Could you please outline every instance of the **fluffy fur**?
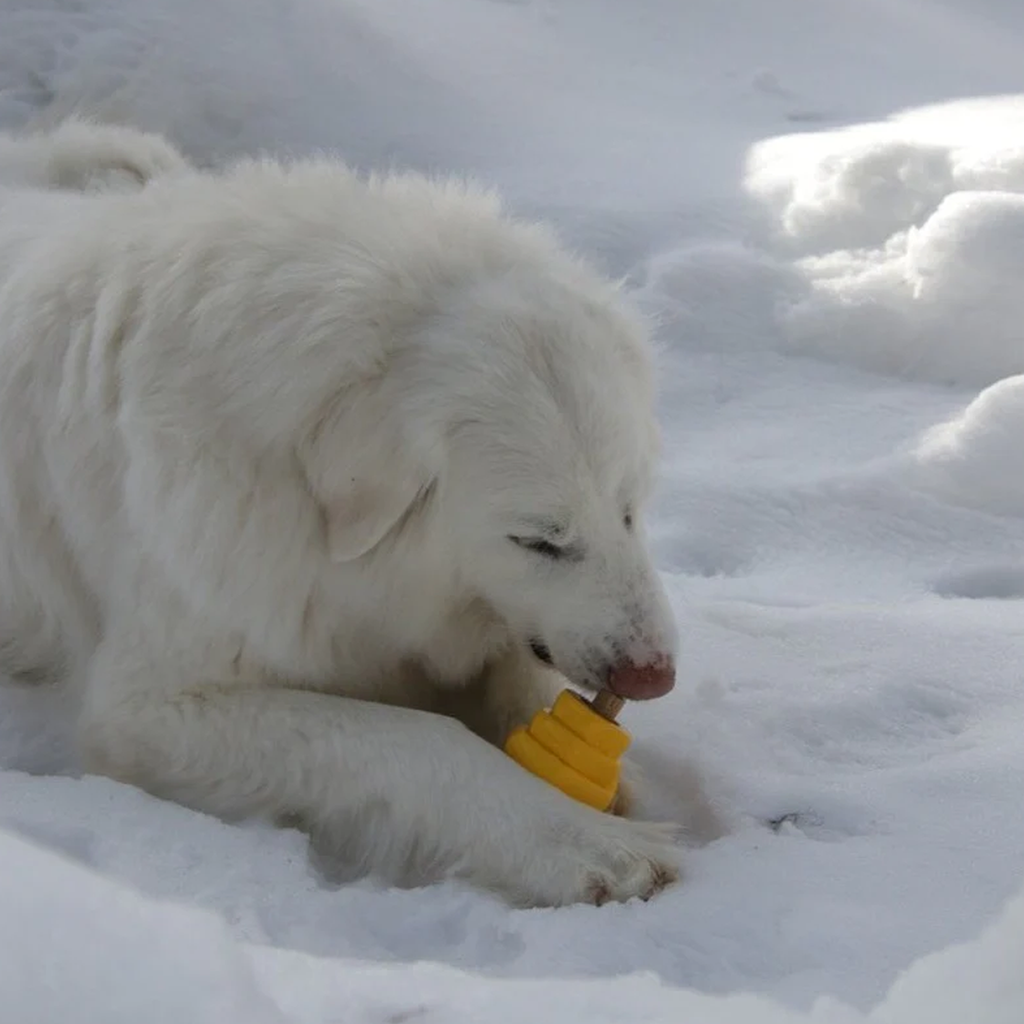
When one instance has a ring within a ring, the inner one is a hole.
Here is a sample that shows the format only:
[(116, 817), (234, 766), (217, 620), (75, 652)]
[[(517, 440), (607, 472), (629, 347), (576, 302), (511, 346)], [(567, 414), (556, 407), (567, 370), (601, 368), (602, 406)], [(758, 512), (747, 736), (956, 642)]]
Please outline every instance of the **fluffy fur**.
[(5, 671), (24, 678), (66, 677), (82, 702), (79, 736), (87, 767), (225, 818), (253, 815), (302, 824), (339, 863), (407, 885), (454, 875), (527, 906), (648, 896), (676, 876), (676, 849), (664, 827), (593, 812), (521, 770), (497, 749), (511, 727), (526, 720), (568, 680), (587, 688), (615, 678), (642, 691), (647, 666), (657, 666), (663, 690), (676, 643), (671, 615), (645, 546), (640, 518), (658, 446), (647, 338), (613, 286), (561, 251), (543, 228), (511, 222), (490, 194), (410, 175), (361, 180), (336, 162), (244, 162), (217, 174), (194, 171), (160, 138), (72, 121), (47, 134), (0, 140), (0, 333), (0, 651)]

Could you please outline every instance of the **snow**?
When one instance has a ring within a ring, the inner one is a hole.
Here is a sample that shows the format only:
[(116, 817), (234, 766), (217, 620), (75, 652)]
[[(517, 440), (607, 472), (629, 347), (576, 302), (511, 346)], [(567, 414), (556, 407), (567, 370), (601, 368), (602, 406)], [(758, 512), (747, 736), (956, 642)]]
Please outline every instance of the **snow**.
[(240, 943), (226, 922), (208, 911), (143, 896), (24, 840), (0, 833), (0, 905), (5, 910), (0, 922), (0, 992), (20, 1024), (51, 1024), (55, 1019), (130, 1024), (143, 1019), (158, 1024), (274, 1024), (336, 1021), (512, 1024), (527, 1019), (617, 1024), (661, 1024), (695, 1019), (705, 1024), (907, 1024), (1019, 1023), (1024, 990), (1024, 891), (979, 938), (922, 959), (897, 979), (884, 999), (867, 1015), (832, 999), (822, 998), (805, 1014), (766, 998), (745, 994), (714, 996), (667, 986), (652, 972), (582, 983), (577, 980), (488, 979), (437, 964), (390, 964), (352, 957), (326, 959), (290, 950)]
[(880, 122), (814, 134), (773, 138), (753, 148), (745, 181), (750, 194), (762, 205), (774, 242), (790, 259), (795, 278), (781, 320), (783, 345), (789, 349), (828, 356), (885, 373), (899, 373), (916, 379), (966, 385), (986, 385), (1019, 371), (1021, 344), (1017, 329), (1024, 303), (1016, 289), (1008, 288), (1024, 250), (1024, 147), (1019, 141), (1024, 123), (1024, 103), (1019, 96), (965, 101), (915, 111)]
[(1024, 374), (1006, 377), (982, 391), (958, 416), (926, 433), (914, 453), (919, 485), (940, 494), (948, 501), (1011, 516), (1024, 516), (1024, 477), (1006, 471), (1016, 465), (1020, 440), (1024, 435)]
[(551, 217), (567, 240), (628, 280), (658, 325), (666, 458), (651, 534), (685, 637), (681, 682), (672, 698), (626, 711), (637, 754), (651, 773), (650, 813), (680, 817), (682, 777), (699, 776), (729, 832), (686, 851), (686, 880), (649, 904), (521, 912), (453, 883), (403, 892), (367, 880), (338, 888), (321, 881), (299, 833), (219, 822), (100, 778), (78, 777), (67, 740), (72, 704), (61, 692), (0, 688), (0, 997), (12, 1020), (285, 1022), (631, 1021), (1006, 1024), (1024, 1019), (1024, 746), (1024, 617), (1024, 300), (1018, 280), (1024, 249), (1024, 96), (1015, 96), (1024, 49), (1024, 10), (1009, 0), (908, 0), (808, 5), (806, 1), (520, 0), (0, 0), (0, 127), (78, 104), (164, 130), (203, 162), (246, 151), (336, 149), (361, 166), (395, 164), (474, 173), (501, 186), (515, 208)]

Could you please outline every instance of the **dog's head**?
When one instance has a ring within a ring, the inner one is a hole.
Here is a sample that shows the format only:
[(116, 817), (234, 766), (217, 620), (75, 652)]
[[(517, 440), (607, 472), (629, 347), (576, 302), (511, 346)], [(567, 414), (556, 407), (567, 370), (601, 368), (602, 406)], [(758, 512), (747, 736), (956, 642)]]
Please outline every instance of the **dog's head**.
[[(448, 456), (443, 497), (445, 521), (462, 576), (495, 609), (515, 636), (574, 682), (592, 689), (608, 685), (623, 696), (639, 700), (663, 695), (673, 686), (676, 633), (670, 608), (646, 546), (643, 517), (658, 449), (652, 373), (644, 327), (622, 307), (613, 289), (576, 266), (565, 276), (538, 278), (534, 270), (512, 272), (469, 293), (433, 329), (455, 349), (459, 408), (448, 424)], [(464, 331), (462, 344), (449, 340)]]
[(331, 556), (337, 561), (409, 554), (409, 534), (444, 553), (438, 568), (447, 578), (438, 590), (483, 601), (512, 637), (578, 684), (592, 689), (607, 685), (626, 698), (659, 697), (673, 687), (676, 632), (668, 602), (646, 547), (643, 519), (658, 448), (652, 367), (644, 326), (621, 302), (616, 288), (544, 242), (528, 258), (445, 289), (443, 298), (396, 349), (374, 387), (354, 390), (341, 405), (345, 413), (332, 429), (352, 455), (336, 463), (337, 447), (322, 444), (321, 478), (334, 477), (338, 496), (328, 516)]

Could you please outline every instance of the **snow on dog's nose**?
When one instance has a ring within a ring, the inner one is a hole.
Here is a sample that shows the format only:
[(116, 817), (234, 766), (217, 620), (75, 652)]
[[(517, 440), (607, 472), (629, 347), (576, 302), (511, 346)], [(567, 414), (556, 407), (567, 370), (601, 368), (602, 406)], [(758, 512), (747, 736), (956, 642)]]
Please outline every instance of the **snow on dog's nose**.
[(648, 700), (663, 696), (673, 689), (675, 681), (675, 669), (673, 660), (668, 657), (662, 657), (646, 664), (637, 664), (633, 662), (624, 662), (612, 668), (607, 681), (607, 688), (619, 696), (631, 700)]

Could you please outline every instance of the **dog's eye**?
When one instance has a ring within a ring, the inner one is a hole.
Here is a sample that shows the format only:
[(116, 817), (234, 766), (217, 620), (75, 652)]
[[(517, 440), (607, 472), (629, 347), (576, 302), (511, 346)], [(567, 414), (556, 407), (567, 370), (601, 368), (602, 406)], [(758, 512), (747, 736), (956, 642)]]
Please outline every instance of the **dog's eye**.
[(561, 560), (567, 558), (569, 554), (569, 550), (542, 538), (523, 537), (511, 534), (508, 539), (521, 548), (535, 553), (551, 560)]

